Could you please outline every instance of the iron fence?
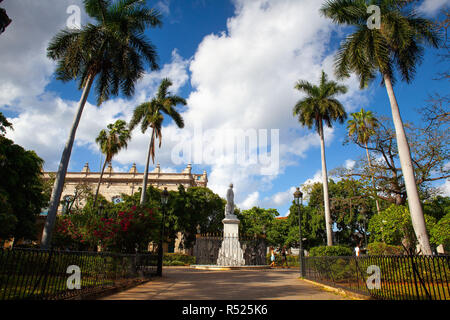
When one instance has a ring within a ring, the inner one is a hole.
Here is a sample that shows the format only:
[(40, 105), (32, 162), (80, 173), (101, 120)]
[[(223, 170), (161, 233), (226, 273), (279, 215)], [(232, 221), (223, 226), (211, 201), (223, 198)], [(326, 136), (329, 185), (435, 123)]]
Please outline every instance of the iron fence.
[[(103, 252), (83, 252), (28, 249), (14, 249), (10, 250), (0, 250), (0, 300), (9, 300), (40, 299), (51, 300), (72, 298), (86, 294), (98, 292), (110, 288), (128, 285), (145, 281), (150, 277), (156, 274), (157, 256), (153, 254), (123, 254)], [(74, 266), (80, 270), (80, 288), (69, 288), (68, 283), (72, 272), (69, 266)]]
[(393, 300), (450, 300), (449, 282), (450, 276), (450, 256), (368, 256), (355, 257), (305, 257), (305, 278), (335, 287), (341, 288), (378, 299)]
[[(224, 238), (222, 233), (217, 234), (207, 234), (197, 235), (197, 237), (193, 252), (196, 259), (196, 264), (203, 265), (216, 265), (219, 258), (219, 253), (221, 248), (224, 244), (224, 239), (235, 244), (234, 239), (239, 240), (240, 248), (242, 251), (245, 265), (249, 266), (266, 265), (266, 238), (250, 236), (242, 236), (228, 235)], [(231, 251), (236, 250), (236, 248), (230, 248)], [(232, 251), (229, 255), (232, 256)]]

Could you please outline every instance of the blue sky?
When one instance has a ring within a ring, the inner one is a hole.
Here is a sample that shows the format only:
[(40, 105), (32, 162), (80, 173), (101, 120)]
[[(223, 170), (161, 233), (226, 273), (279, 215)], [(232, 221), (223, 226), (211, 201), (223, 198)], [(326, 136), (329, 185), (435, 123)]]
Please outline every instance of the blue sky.
[[(94, 94), (90, 95), (78, 132), (69, 167), (69, 171), (80, 171), (87, 161), (92, 170), (99, 170), (101, 157), (94, 142), (96, 134), (108, 124), (120, 118), (129, 121), (133, 109), (137, 104), (151, 99), (162, 77), (170, 77), (174, 83), (172, 90), (188, 100), (188, 105), (181, 109), (186, 122), (186, 128), (178, 131), (169, 120), (163, 130), (163, 147), (157, 151), (157, 160), (165, 170), (179, 172), (186, 166), (188, 161), (178, 164), (173, 161), (173, 150), (184, 143), (192, 142), (194, 130), (201, 125), (205, 133), (202, 141), (205, 148), (220, 144), (220, 133), (229, 130), (279, 130), (279, 170), (261, 175), (261, 163), (240, 165), (230, 158), (236, 154), (213, 155), (209, 162), (194, 163), (193, 171), (197, 173), (208, 172), (210, 188), (224, 197), (228, 183), (234, 182), (237, 202), (242, 209), (255, 205), (277, 208), (282, 216), (287, 213), (294, 188), (309, 180), (318, 181), (321, 169), (319, 141), (315, 133), (301, 127), (291, 115), (293, 104), (303, 96), (292, 88), (299, 78), (317, 83), (322, 68), (332, 76), (333, 55), (346, 31), (339, 28), (318, 15), (320, 1), (314, 0), (166, 0), (148, 2), (163, 14), (163, 27), (150, 30), (146, 33), (158, 50), (161, 71), (147, 73), (137, 85), (135, 95), (132, 99), (114, 98), (97, 108)], [(73, 118), (73, 114), (81, 94), (75, 83), (60, 83), (53, 78), (54, 64), (45, 57), (45, 47), (53, 35), (65, 26), (68, 16), (66, 8), (73, 4), (81, 6), (81, 0), (48, 0), (40, 2), (29, 0), (7, 0), (2, 3), (14, 22), (0, 38), (0, 61), (5, 61), (0, 68), (0, 109), (14, 125), (15, 130), (8, 134), (17, 143), (34, 150), (45, 160), (45, 170), (55, 171)], [(448, 82), (434, 80), (436, 73), (449, 66), (437, 61), (436, 50), (427, 49), (423, 64), (418, 68), (416, 77), (410, 85), (399, 81), (395, 88), (404, 121), (418, 122), (419, 118), (415, 109), (424, 106), (429, 95), (436, 92), (448, 94)], [(385, 89), (376, 80), (366, 91), (359, 90), (357, 80), (351, 78), (345, 81), (350, 90), (341, 99), (348, 112), (354, 112), (362, 107), (390, 117), (390, 107)], [(349, 165), (363, 155), (363, 151), (352, 145), (341, 145), (346, 133), (345, 126), (337, 125), (326, 133), (326, 149), (328, 169)], [(112, 163), (116, 171), (127, 171), (135, 161), (141, 173), (144, 167), (148, 136), (136, 132), (128, 149), (120, 153)], [(428, 0), (419, 3), (421, 12), (429, 18), (435, 19), (440, 9), (449, 4), (446, 0)], [(88, 18), (82, 14), (82, 25)], [(225, 139), (225, 146), (231, 139)]]

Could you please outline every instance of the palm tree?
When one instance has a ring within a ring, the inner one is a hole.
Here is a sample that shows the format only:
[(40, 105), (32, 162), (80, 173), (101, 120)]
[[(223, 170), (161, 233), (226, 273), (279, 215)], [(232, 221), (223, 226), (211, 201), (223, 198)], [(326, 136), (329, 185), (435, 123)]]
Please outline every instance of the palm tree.
[(338, 94), (347, 93), (347, 88), (333, 81), (329, 81), (327, 76), (323, 70), (319, 86), (314, 85), (306, 81), (302, 80), (298, 81), (295, 88), (307, 94), (305, 98), (297, 102), (293, 110), (294, 116), (298, 116), (299, 122), (310, 129), (314, 126), (320, 136), (321, 148), (322, 174), (324, 198), (325, 217), (327, 237), (327, 246), (333, 246), (332, 235), (332, 225), (330, 209), (330, 204), (328, 190), (328, 182), (325, 153), (325, 147), (323, 127), (323, 121), (331, 129), (332, 123), (338, 121), (343, 124), (347, 116), (343, 106), (335, 97)]
[(145, 71), (145, 63), (149, 64), (152, 70), (158, 69), (156, 48), (146, 39), (144, 32), (148, 26), (154, 27), (162, 25), (158, 11), (145, 7), (145, 1), (137, 0), (119, 0), (112, 2), (108, 0), (84, 0), (85, 12), (96, 22), (84, 26), (79, 30), (62, 30), (51, 41), (47, 50), (49, 58), (57, 61), (56, 75), (58, 79), (66, 82), (77, 79), (80, 87), (83, 91), (69, 136), (62, 155), (51, 197), (48, 214), (43, 233), (41, 247), (47, 249), (50, 245), (51, 238), (69, 161), (76, 132), (85, 104), (94, 81), (96, 79), (95, 89), (97, 96), (97, 104), (100, 105), (110, 97), (118, 95), (120, 91), (128, 97), (133, 95), (135, 82), (142, 77)]
[(159, 139), (159, 147), (161, 147), (162, 139), (162, 124), (164, 120), (164, 113), (173, 119), (176, 125), (180, 128), (184, 128), (184, 121), (181, 115), (176, 111), (174, 107), (179, 104), (186, 105), (186, 99), (171, 94), (168, 89), (173, 83), (167, 78), (162, 80), (155, 98), (154, 98), (149, 102), (145, 102), (138, 106), (134, 111), (132, 119), (130, 122), (130, 129), (133, 130), (140, 122), (142, 133), (145, 133), (149, 127), (152, 128), (152, 134), (150, 140), (143, 181), (140, 204), (144, 203), (146, 199), (146, 193), (150, 156), (154, 164), (155, 150), (155, 139)]
[(377, 213), (380, 213), (380, 208), (379, 203), (376, 192), (376, 188), (374, 178), (374, 174), (368, 147), (368, 143), (371, 137), (375, 134), (375, 130), (378, 126), (378, 122), (377, 120), (371, 111), (365, 111), (362, 107), (359, 112), (353, 113), (351, 114), (352, 118), (347, 123), (349, 137), (356, 136), (356, 141), (364, 146), (366, 150), (366, 153), (370, 170), (372, 171), (372, 185), (374, 190), (376, 203)]
[(97, 187), (93, 204), (93, 208), (95, 208), (104, 171), (107, 163), (111, 163), (112, 158), (123, 148), (127, 148), (128, 140), (130, 140), (131, 136), (130, 130), (128, 130), (127, 123), (123, 120), (118, 120), (113, 124), (109, 124), (107, 127), (108, 131), (104, 129), (100, 131), (99, 135), (96, 139), (96, 143), (99, 144), (101, 151), (105, 156), (105, 160), (102, 169)]
[[(417, 67), (422, 62), (425, 43), (437, 48), (439, 44), (439, 37), (432, 22), (418, 16), (409, 9), (410, 0), (329, 0), (322, 6), (321, 11), (323, 15), (332, 19), (335, 23), (352, 26), (356, 28), (355, 32), (347, 37), (341, 46), (337, 54), (335, 64), (338, 78), (349, 77), (352, 71), (359, 77), (361, 89), (365, 87), (376, 77), (377, 71), (381, 74), (389, 99), (395, 128), (400, 161), (406, 188), (412, 221), (415, 232), (423, 253), (427, 255), (432, 254), (426, 229), (425, 221), (414, 174), (410, 151), (393, 87), (395, 80), (394, 69), (398, 70), (403, 80), (409, 84), (412, 80)], [(369, 29), (366, 25), (371, 13), (367, 13), (367, 7), (373, 4), (378, 5), (381, 13), (381, 23), (379, 29)]]

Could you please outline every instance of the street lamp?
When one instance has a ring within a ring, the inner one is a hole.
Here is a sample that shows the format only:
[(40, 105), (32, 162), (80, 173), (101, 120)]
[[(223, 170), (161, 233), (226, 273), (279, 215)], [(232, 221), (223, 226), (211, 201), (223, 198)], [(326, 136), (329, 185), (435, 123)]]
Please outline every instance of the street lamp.
[(304, 253), (303, 248), (302, 227), (301, 229), (301, 213), (300, 206), (302, 206), (303, 195), (299, 187), (297, 187), (295, 192), (294, 193), (294, 197), (295, 203), (297, 206), (298, 213), (299, 219), (299, 257), (300, 275), (301, 277), (305, 277), (305, 276)]
[(162, 276), (163, 255), (163, 240), (164, 234), (165, 214), (166, 206), (168, 202), (169, 194), (168, 190), (167, 192), (167, 187), (165, 187), (161, 195), (161, 201), (162, 205), (163, 217), (161, 225), (161, 230), (160, 239), (158, 247), (158, 257), (157, 274), (158, 276)]

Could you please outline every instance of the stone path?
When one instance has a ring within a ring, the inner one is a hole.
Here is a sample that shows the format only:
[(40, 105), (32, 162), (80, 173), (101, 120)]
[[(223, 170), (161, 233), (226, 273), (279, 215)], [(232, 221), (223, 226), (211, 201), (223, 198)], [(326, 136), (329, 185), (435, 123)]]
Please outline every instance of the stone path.
[(164, 269), (162, 278), (155, 278), (143, 285), (103, 298), (103, 300), (204, 300), (208, 299), (217, 300), (256, 300), (260, 299), (269, 300), (345, 300), (343, 296), (322, 290), (316, 286), (298, 279), (298, 269), (277, 269), (255, 270), (251, 271), (245, 270), (221, 271), (202, 270), (192, 269), (188, 267), (170, 267)]

